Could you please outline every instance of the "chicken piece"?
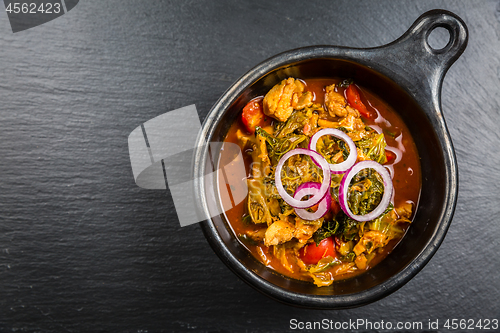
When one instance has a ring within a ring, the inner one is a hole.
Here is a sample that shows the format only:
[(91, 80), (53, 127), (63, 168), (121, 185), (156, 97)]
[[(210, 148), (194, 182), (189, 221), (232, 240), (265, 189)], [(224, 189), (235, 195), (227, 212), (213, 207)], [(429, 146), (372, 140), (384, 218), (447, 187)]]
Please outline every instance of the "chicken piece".
[(282, 122), (286, 121), (290, 116), (295, 108), (299, 107), (303, 108), (312, 105), (312, 93), (308, 93), (302, 94), (305, 87), (302, 82), (293, 78), (288, 78), (273, 87), (265, 96), (263, 102), (263, 110), (266, 115), (274, 118)]
[(360, 118), (360, 114), (358, 110), (354, 108), (349, 105), (348, 106), (347, 104), (346, 109), (348, 113), (348, 115), (351, 115), (355, 117), (356, 118)]
[(410, 203), (405, 203), (399, 207), (396, 208), (396, 211), (400, 218), (409, 219), (411, 215), (412, 211), (412, 204)]
[(265, 233), (264, 241), (264, 245), (267, 246), (276, 245), (284, 243), (292, 239), (294, 235), (295, 228), (294, 224), (290, 222), (288, 217), (284, 218), (286, 219), (279, 220), (270, 225), (267, 229)]
[(324, 219), (320, 219), (312, 221), (306, 221), (298, 217), (295, 220), (295, 226), (294, 237), (301, 243), (306, 243), (312, 236), (322, 225)]
[(355, 116), (349, 113), (346, 117), (339, 122), (339, 126), (347, 129), (350, 131), (346, 134), (354, 141), (359, 141), (365, 137), (370, 133), (366, 129), (366, 127), (361, 118)]
[(346, 109), (347, 103), (346, 99), (339, 93), (335, 91), (335, 84), (325, 87), (325, 104), (330, 115), (330, 116), (334, 117), (338, 116), (339, 117), (344, 117), (348, 115), (348, 110)]
[(325, 90), (325, 104), (330, 116), (335, 117), (345, 117), (349, 115), (359, 118), (360, 116), (359, 112), (355, 109), (350, 106), (343, 95), (334, 90), (337, 85), (333, 84), (326, 87)]
[(309, 91), (305, 91), (307, 92), (303, 92), (301, 96), (299, 97), (297, 102), (295, 106), (294, 104), (294, 109), (299, 110), (301, 110), (307, 107), (309, 107), (313, 105), (313, 94)]
[(357, 118), (352, 115), (347, 115), (346, 117), (339, 122), (339, 126), (343, 127), (349, 130), (354, 132), (359, 131), (364, 131), (365, 129), (365, 125), (361, 119)]

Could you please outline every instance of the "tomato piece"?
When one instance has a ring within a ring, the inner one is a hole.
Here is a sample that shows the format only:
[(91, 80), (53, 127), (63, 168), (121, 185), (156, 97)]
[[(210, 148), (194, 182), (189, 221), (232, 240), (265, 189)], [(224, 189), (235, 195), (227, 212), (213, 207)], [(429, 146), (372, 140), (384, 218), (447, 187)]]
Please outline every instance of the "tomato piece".
[(318, 246), (314, 243), (309, 244), (300, 249), (299, 254), (300, 259), (307, 265), (317, 264), (320, 259), (328, 256), (335, 257), (336, 253), (334, 246), (334, 241), (333, 243), (332, 237), (327, 237), (320, 242)]
[(396, 154), (391, 151), (386, 150), (385, 152), (387, 161), (386, 164), (389, 163), (390, 163), (396, 159)]
[(340, 204), (332, 197), (334, 196), (332, 196), (330, 209), (334, 215), (337, 215), (341, 210)]
[(255, 128), (263, 123), (265, 119), (265, 115), (263, 111), (262, 99), (257, 100), (253, 100), (248, 103), (243, 109), (242, 114), (242, 121), (247, 131), (253, 134), (255, 132)]
[(361, 115), (362, 116), (368, 119), (371, 119), (371, 115), (364, 104), (361, 100), (360, 95), (360, 93), (358, 89), (354, 84), (350, 84), (348, 88), (346, 90), (346, 95), (348, 103), (354, 108), (358, 110)]

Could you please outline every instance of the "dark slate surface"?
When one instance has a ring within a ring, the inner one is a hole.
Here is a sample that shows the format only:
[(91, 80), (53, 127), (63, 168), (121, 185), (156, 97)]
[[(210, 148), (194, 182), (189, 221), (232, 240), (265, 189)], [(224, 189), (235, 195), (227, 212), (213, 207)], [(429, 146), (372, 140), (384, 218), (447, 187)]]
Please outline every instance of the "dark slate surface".
[[(0, 332), (95, 332), (102, 331), (145, 332), (196, 331), (205, 332), (287, 332), (291, 318), (303, 321), (323, 320), (422, 321), (440, 319), (441, 328), (447, 318), (469, 319), (500, 318), (499, 240), (500, 186), (499, 126), (500, 120), (500, 1), (329, 1), (271, 3), (267, 1), (175, 1), (89, 0), (80, 2), (71, 12), (44, 25), (13, 35), (5, 13), (0, 15)], [(134, 184), (127, 149), (127, 135), (137, 126), (161, 113), (195, 103), (203, 118), (220, 95), (242, 74), (267, 57), (292, 48), (316, 44), (370, 47), (387, 43), (399, 37), (421, 13), (434, 8), (449, 9), (463, 18), (470, 29), (469, 47), (444, 78), (442, 106), (456, 149), (460, 173), (460, 193), (455, 217), (444, 243), (428, 265), (404, 287), (379, 302), (352, 310), (324, 311), (298, 309), (278, 303), (253, 290), (231, 273), (213, 253), (197, 225), (180, 228), (169, 192), (141, 190)]]

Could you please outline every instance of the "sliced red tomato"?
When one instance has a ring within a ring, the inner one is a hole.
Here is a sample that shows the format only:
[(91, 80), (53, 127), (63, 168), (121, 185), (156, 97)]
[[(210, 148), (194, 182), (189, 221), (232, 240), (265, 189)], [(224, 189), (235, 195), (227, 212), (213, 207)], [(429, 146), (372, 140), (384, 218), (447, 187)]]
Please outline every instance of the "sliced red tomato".
[(318, 246), (314, 243), (309, 244), (300, 249), (299, 254), (300, 259), (307, 265), (312, 265), (317, 264), (320, 259), (329, 256), (334, 257), (336, 256), (336, 252), (334, 247), (334, 243), (331, 237), (327, 237), (320, 242)]
[(346, 91), (346, 95), (348, 103), (354, 108), (359, 111), (360, 115), (370, 120), (371, 116), (371, 115), (364, 104), (361, 100), (360, 95), (360, 93), (358, 89), (354, 84), (350, 84)]
[(391, 151), (386, 150), (385, 152), (387, 161), (386, 164), (389, 163), (390, 163), (396, 159), (396, 154)]
[(255, 100), (251, 101), (243, 108), (242, 115), (242, 121), (245, 127), (250, 133), (254, 133), (256, 126), (262, 125), (264, 121), (265, 117), (263, 110), (262, 99), (258, 99), (260, 100)]

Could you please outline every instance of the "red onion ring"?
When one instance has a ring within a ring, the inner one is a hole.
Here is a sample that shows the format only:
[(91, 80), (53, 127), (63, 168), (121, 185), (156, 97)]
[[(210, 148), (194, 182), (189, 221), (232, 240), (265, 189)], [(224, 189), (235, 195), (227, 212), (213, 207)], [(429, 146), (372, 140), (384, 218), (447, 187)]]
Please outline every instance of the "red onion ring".
[[(329, 190), (331, 179), (331, 173), (324, 171), (329, 169), (328, 162), (318, 153), (309, 149), (297, 148), (288, 152), (282, 156), (277, 165), (275, 171), (275, 185), (279, 194), (285, 202), (294, 208), (302, 209), (311, 207), (321, 201)], [(323, 181), (318, 192), (309, 199), (304, 201), (298, 200), (289, 195), (284, 188), (281, 179), (281, 171), (286, 160), (292, 156), (300, 154), (308, 155), (319, 163), (319, 167), (323, 170)]]
[[(356, 164), (348, 171), (344, 175), (340, 184), (339, 191), (339, 202), (342, 209), (350, 218), (361, 222), (374, 220), (382, 214), (389, 204), (392, 196), (393, 186), (391, 177), (388, 171), (380, 164), (374, 161), (363, 161)], [(380, 203), (374, 210), (367, 214), (363, 215), (357, 215), (353, 214), (348, 205), (347, 197), (348, 193), (348, 188), (353, 177), (360, 171), (369, 167), (379, 173), (383, 180), (384, 188), (384, 193)]]
[[(349, 154), (348, 158), (344, 161), (340, 163), (336, 164), (329, 164), (329, 166), (331, 173), (338, 174), (346, 172), (350, 168), (356, 163), (357, 157), (357, 149), (355, 144), (351, 138), (346, 134), (340, 130), (331, 128), (326, 128), (317, 132), (312, 136), (308, 147), (309, 149), (317, 152), (316, 148), (317, 142), (319, 138), (325, 135), (330, 135), (342, 140), (348, 145), (349, 149)], [(316, 163), (315, 159), (312, 160)]]
[[(314, 212), (310, 212), (305, 209), (294, 209), (297, 216), (304, 220), (316, 220), (322, 217), (327, 213), (330, 208), (331, 202), (331, 195), (329, 189), (323, 199), (319, 202), (318, 209)], [(300, 200), (307, 195), (314, 195), (320, 191), (321, 184), (316, 182), (307, 182), (300, 185), (295, 192), (294, 197), (295, 199)]]

